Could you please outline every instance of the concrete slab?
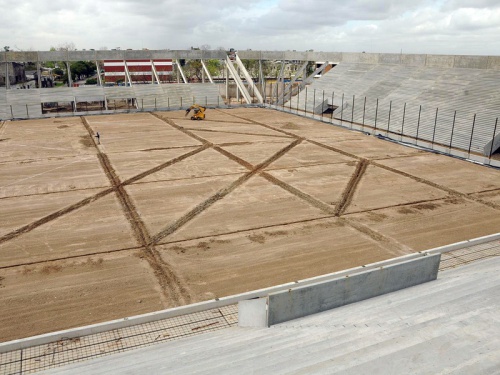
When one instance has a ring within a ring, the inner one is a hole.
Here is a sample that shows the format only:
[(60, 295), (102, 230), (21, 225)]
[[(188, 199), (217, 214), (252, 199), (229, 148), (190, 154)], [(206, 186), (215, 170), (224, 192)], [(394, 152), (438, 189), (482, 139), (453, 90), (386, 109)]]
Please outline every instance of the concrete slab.
[(441, 254), (434, 254), (372, 270), (356, 273), (347, 277), (341, 277), (331, 280), (307, 286), (294, 288), (284, 291), (273, 293), (268, 296), (268, 326), (274, 325), (343, 306), (434, 280), (437, 276)]

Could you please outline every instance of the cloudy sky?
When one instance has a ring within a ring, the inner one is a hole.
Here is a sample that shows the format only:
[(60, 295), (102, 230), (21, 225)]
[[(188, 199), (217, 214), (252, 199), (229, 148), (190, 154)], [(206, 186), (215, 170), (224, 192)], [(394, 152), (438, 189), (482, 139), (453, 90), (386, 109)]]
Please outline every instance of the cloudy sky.
[(127, 48), (138, 49), (188, 49), (192, 47), (226, 48), (261, 50), (292, 50), (303, 51), (312, 49), (316, 51), (410, 53), (486, 55), (500, 55), (500, 0), (346, 0), (342, 1), (328, 0), (154, 0), (0, 0), (0, 47), (10, 46), (11, 50), (44, 50), (69, 44), (79, 49)]

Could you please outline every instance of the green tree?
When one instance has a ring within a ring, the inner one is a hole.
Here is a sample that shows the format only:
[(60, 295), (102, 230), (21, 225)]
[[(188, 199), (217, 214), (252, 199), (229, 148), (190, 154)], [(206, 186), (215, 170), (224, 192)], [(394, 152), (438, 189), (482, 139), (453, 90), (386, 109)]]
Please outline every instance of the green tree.
[(216, 77), (221, 75), (222, 65), (220, 60), (216, 59), (210, 59), (205, 61), (205, 66), (206, 64), (207, 69), (212, 77)]
[(243, 59), (241, 60), (245, 68), (251, 76), (251, 77), (255, 77), (254, 78), (259, 76), (259, 61), (257, 60), (253, 60)]
[(96, 67), (95, 63), (87, 61), (78, 61), (70, 64), (70, 68), (72, 75), (72, 79), (76, 79), (80, 80), (84, 78), (90, 77), (96, 73)]
[(184, 66), (184, 72), (188, 81), (193, 80), (201, 80), (202, 76), (202, 70), (203, 68), (200, 60), (188, 60)]

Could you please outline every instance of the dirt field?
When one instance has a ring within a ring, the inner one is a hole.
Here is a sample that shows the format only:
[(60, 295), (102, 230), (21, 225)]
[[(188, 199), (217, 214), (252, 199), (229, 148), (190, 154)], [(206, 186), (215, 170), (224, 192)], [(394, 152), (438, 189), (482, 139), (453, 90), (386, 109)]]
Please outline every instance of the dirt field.
[[(0, 342), (162, 309), (306, 278), (480, 236), (500, 232), (500, 171), (378, 139), (370, 136), (272, 110), (239, 108), (226, 110), (208, 110), (206, 121), (186, 121), (183, 111), (20, 121), (0, 123)], [(94, 136), (99, 130), (101, 141), (100, 145)]]

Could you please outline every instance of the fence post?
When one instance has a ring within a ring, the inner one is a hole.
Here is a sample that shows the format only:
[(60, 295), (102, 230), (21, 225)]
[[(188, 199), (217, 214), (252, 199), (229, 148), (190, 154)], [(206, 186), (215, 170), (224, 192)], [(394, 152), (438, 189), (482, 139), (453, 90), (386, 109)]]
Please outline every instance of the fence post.
[(404, 134), (404, 123), (405, 119), (406, 105), (406, 101), (404, 104), (403, 116), (402, 120), (401, 135), (401, 141)]
[(364, 131), (365, 120), (366, 104), (366, 95), (364, 99), (363, 115), (362, 126), (362, 127)]
[(296, 106), (297, 113), (298, 115), (299, 107), (300, 91), (300, 85), (298, 86), (297, 99), (297, 108)]
[(450, 139), (450, 145), (449, 143), (450, 153), (451, 153), (452, 142), (453, 138), (454, 130), (456, 119), (456, 115), (457, 111), (455, 109), (454, 114), (454, 116), (453, 121), (451, 134)]
[(334, 91), (332, 91), (332, 109), (331, 118), (331, 122), (333, 122), (333, 117), (334, 111), (335, 111), (333, 107), (334, 107)]
[(306, 97), (304, 101), (304, 117), (307, 111), (307, 86), (306, 88)]
[(498, 118), (497, 116), (495, 123), (494, 131), (493, 133), (491, 146), (490, 151), (489, 157), (491, 160), (491, 158), (493, 151), (493, 146), (496, 132), (498, 123)]
[(474, 130), (476, 118), (476, 114), (474, 114), (473, 123), (471, 131), (470, 144), (469, 142), (468, 156), (470, 159), (470, 153), (472, 142)]
[(432, 143), (431, 145), (433, 146), (434, 145), (435, 135), (437, 123), (438, 112), (438, 108), (436, 108), (435, 123), (433, 132)]
[(388, 120), (387, 135), (390, 133), (390, 121), (391, 117), (392, 105), (392, 99), (390, 102), (390, 106), (389, 111)]
[(307, 103), (307, 86), (305, 89), (305, 102), (304, 111), (304, 115), (306, 115)]
[(323, 121), (324, 111), (324, 100), (325, 94), (323, 89), (322, 107), (321, 121), (322, 119)]
[(182, 95), (180, 98), (180, 106), (182, 110), (183, 100)]
[(354, 121), (354, 115), (355, 99), (355, 95), (353, 95), (352, 111), (351, 114), (351, 128), (352, 130), (352, 126)]
[(277, 108), (280, 104), (279, 100), (280, 92), (280, 86), (279, 82), (280, 81), (276, 82), (276, 101), (274, 102)]
[(205, 106), (208, 106), (208, 100), (206, 95), (205, 100)]
[(375, 129), (374, 127), (375, 135), (376, 135), (377, 126), (377, 122), (378, 112), (379, 99), (377, 97), (376, 107), (375, 122)]
[(421, 111), (422, 107), (420, 104), (419, 108), (419, 112), (417, 126), (416, 139), (416, 143), (414, 144), (418, 144), (419, 124), (420, 126)]
[(282, 103), (282, 108), (284, 112), (285, 104), (285, 95), (284, 97), (285, 89), (285, 83), (283, 79), (282, 94), (282, 98), (283, 96)]
[(11, 115), (12, 118), (14, 118), (13, 112), (12, 105), (10, 105)]
[(143, 98), (142, 97), (141, 102), (142, 110), (144, 110), (143, 102)]
[(28, 106), (26, 103), (26, 110), (28, 119), (29, 117), (29, 113)]
[(344, 99), (344, 93), (342, 94), (341, 107), (341, 123), (343, 120), (343, 111), (344, 107), (343, 109)]
[(315, 112), (315, 103), (316, 89), (314, 89), (313, 94), (313, 105), (312, 114), (314, 120)]

